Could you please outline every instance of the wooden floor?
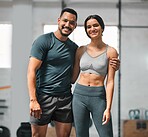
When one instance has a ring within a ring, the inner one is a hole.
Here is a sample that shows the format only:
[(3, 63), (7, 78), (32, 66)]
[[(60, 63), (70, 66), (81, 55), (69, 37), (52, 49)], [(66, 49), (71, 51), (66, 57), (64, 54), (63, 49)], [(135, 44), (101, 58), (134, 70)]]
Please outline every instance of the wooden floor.
[[(47, 133), (46, 137), (56, 137), (55, 128), (53, 127), (48, 127), (47, 132)], [(71, 133), (70, 137), (76, 137), (75, 132), (74, 126), (71, 131)]]

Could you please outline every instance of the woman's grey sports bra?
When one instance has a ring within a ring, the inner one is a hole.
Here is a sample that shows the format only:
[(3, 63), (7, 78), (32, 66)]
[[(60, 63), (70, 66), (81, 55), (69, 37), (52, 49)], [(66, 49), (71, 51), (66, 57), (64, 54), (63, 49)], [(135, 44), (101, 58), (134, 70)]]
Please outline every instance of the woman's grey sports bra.
[(93, 57), (88, 54), (87, 50), (84, 52), (80, 60), (80, 70), (83, 72), (87, 73), (91, 73), (99, 75), (104, 76), (107, 74), (108, 64), (108, 60), (107, 53), (108, 45), (106, 45), (106, 50), (102, 53), (99, 55), (95, 57)]

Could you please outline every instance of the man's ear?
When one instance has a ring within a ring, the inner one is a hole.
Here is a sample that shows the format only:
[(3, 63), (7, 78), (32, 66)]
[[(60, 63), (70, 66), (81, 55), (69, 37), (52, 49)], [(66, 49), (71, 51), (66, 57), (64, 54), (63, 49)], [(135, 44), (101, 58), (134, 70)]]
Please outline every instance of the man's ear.
[(58, 23), (59, 25), (60, 19), (59, 17), (57, 21)]
[(77, 27), (77, 23), (76, 22), (75, 29)]

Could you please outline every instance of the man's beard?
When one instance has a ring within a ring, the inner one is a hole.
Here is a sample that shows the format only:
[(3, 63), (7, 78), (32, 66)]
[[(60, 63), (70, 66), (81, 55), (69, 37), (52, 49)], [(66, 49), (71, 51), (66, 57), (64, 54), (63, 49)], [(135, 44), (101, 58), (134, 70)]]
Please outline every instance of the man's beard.
[(72, 33), (72, 29), (71, 29), (67, 27), (71, 32), (67, 34), (63, 33), (62, 30), (63, 29), (65, 28), (63, 26), (61, 30), (59, 27), (59, 30), (62, 36), (67, 37)]

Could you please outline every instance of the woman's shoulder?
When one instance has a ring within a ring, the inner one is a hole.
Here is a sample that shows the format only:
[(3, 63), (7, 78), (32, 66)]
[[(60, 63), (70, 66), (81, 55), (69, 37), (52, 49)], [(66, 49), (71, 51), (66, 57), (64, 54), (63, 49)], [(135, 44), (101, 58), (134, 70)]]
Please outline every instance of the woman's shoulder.
[(80, 45), (78, 49), (81, 50), (86, 49), (86, 45), (81, 45), (81, 47)]
[(79, 51), (77, 52), (85, 52), (87, 47), (85, 46), (87, 45), (81, 45), (83, 46), (79, 46), (77, 50)]
[(118, 51), (113, 47), (109, 45), (106, 46), (108, 46), (107, 49), (107, 53), (109, 56), (113, 56), (117, 57), (118, 55)]
[(77, 50), (77, 55), (80, 57), (83, 55), (86, 50), (87, 46), (86, 48), (86, 45), (81, 45), (83, 46), (79, 46)]

